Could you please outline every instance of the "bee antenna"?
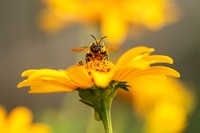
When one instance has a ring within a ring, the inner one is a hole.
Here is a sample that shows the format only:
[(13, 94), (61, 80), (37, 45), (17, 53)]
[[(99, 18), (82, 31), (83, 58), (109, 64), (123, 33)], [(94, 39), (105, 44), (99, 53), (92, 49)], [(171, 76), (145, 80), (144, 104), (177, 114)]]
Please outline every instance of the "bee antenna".
[(107, 37), (108, 36), (105, 36), (101, 38), (99, 42), (100, 43), (103, 39)]
[(97, 41), (95, 37), (91, 34), (91, 35), (95, 40), (96, 41)]

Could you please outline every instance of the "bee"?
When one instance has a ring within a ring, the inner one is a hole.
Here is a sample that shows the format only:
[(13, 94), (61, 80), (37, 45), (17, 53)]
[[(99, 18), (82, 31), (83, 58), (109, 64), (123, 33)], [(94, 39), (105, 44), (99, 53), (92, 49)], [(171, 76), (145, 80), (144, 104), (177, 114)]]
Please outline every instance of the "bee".
[[(96, 61), (109, 60), (109, 53), (107, 53), (114, 50), (118, 50), (119, 48), (119, 46), (105, 46), (103, 41), (102, 43), (102, 41), (103, 39), (107, 37), (107, 36), (102, 37), (100, 40), (98, 40), (92, 35), (91, 35), (94, 39), (94, 40), (89, 46), (85, 46), (77, 48), (71, 49), (71, 52), (87, 52), (85, 60), (86, 60), (86, 63), (90, 61)], [(83, 65), (82, 61), (79, 61), (79, 65)]]

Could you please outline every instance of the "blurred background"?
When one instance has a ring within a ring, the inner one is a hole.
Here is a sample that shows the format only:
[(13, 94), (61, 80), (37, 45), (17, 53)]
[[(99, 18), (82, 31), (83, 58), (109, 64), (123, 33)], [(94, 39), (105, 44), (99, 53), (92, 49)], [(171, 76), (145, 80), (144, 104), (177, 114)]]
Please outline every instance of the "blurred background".
[[(200, 52), (200, 14), (200, 1), (196, 0), (189, 1), (185, 0), (174, 0), (175, 5), (168, 4), (174, 8), (164, 9), (165, 13), (170, 13), (165, 16), (167, 20), (160, 22), (148, 19), (144, 22), (137, 22), (137, 16), (133, 16), (134, 20), (127, 20), (124, 18), (119, 19), (125, 19), (126, 23), (122, 28), (116, 31), (114, 25), (118, 22), (112, 14), (111, 8), (103, 8), (103, 14), (109, 14), (105, 17), (99, 14), (89, 14), (93, 17), (77, 16), (72, 13), (68, 21), (67, 12), (62, 13), (58, 8), (69, 8), (58, 5), (66, 2), (57, 3), (53, 0), (0, 0), (0, 93), (0, 104), (4, 106), (7, 110), (11, 110), (17, 106), (25, 106), (32, 110), (34, 116), (34, 120), (49, 124), (52, 128), (54, 133), (75, 132), (86, 133), (103, 132), (103, 127), (100, 122), (96, 122), (93, 118), (93, 110), (82, 104), (79, 100), (77, 92), (70, 93), (38, 94), (28, 94), (28, 88), (21, 89), (17, 89), (16, 85), (24, 79), (20, 76), (24, 70), (31, 69), (49, 68), (54, 69), (64, 69), (77, 63), (79, 59), (84, 60), (86, 54), (73, 53), (69, 50), (76, 47), (88, 45), (93, 41), (92, 34), (98, 38), (106, 35), (112, 39), (105, 39), (105, 43), (111, 45), (120, 45), (121, 50), (110, 53), (110, 60), (116, 62), (120, 55), (129, 49), (136, 46), (142, 45), (155, 48), (155, 54), (161, 54), (168, 55), (174, 59), (174, 64), (170, 65), (181, 73), (181, 80), (184, 84), (187, 91), (193, 100), (190, 106), (191, 110), (187, 115), (186, 126), (180, 129), (178, 133), (194, 133), (200, 132), (200, 128), (199, 124), (200, 116), (199, 98), (200, 94), (199, 74)], [(112, 112), (114, 132), (118, 133), (122, 132), (131, 133), (142, 133), (146, 132), (147, 125), (144, 118), (138, 117), (131, 102), (118, 96), (114, 102)], [(155, 3), (160, 0), (148, 0), (147, 5), (144, 0), (142, 4), (146, 6), (141, 8), (140, 13), (142, 14), (144, 9), (151, 3)], [(111, 23), (110, 25), (103, 21), (108, 18), (112, 19), (107, 23)], [(92, 4), (88, 7), (99, 9)], [(165, 133), (165, 132), (152, 132), (150, 133)], [(114, 10), (119, 14), (120, 10)], [(118, 28), (122, 24), (116, 24)], [(165, 131), (168, 133), (176, 133), (178, 132), (171, 132)], [(61, 12), (58, 16), (54, 14)], [(68, 7), (73, 7), (73, 3)], [(116, 40), (111, 40), (115, 38), (119, 38)], [(180, 118), (175, 115), (176, 119)], [(126, 9), (130, 9), (127, 5)]]

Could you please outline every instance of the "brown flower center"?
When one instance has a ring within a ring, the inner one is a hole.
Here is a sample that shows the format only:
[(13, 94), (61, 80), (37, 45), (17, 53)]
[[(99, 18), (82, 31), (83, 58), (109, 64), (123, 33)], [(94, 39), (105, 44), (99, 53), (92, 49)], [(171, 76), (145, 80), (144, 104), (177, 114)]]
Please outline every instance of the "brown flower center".
[(89, 72), (91, 69), (98, 72), (102, 72), (106, 73), (113, 69), (114, 67), (114, 65), (111, 61), (105, 60), (101, 61), (89, 61), (88, 63), (84, 64), (84, 66)]

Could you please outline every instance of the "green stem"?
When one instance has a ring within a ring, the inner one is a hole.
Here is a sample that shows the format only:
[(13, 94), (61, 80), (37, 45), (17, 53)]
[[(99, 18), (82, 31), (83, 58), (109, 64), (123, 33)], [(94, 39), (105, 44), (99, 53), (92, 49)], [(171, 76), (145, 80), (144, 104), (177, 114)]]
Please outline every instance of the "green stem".
[(112, 129), (111, 114), (111, 107), (112, 99), (108, 98), (110, 99), (101, 99), (101, 100), (97, 102), (93, 105), (95, 110), (96, 110), (98, 114), (100, 119), (103, 123), (105, 131), (105, 133), (113, 133)]
[(87, 105), (88, 105), (94, 108), (95, 112), (95, 119), (97, 120), (101, 120), (103, 123), (105, 131), (105, 133), (113, 133), (112, 129), (111, 116), (111, 106), (113, 98), (114, 98), (118, 91), (118, 89), (110, 87), (109, 87), (102, 89), (98, 88), (94, 89), (82, 89), (78, 90), (79, 92), (79, 96), (81, 97), (81, 101)]
[(118, 88), (121, 88), (127, 91), (129, 86), (125, 83), (127, 82), (122, 82), (112, 81), (106, 88), (102, 88), (95, 86), (95, 85), (90, 88), (86, 89), (78, 89), (79, 95), (81, 99), (80, 101), (87, 105), (88, 105), (93, 108), (94, 108), (95, 112), (95, 119), (99, 121), (100, 120), (103, 122), (105, 133), (113, 133), (112, 129), (111, 116), (111, 106), (113, 99), (116, 95), (118, 92)]

